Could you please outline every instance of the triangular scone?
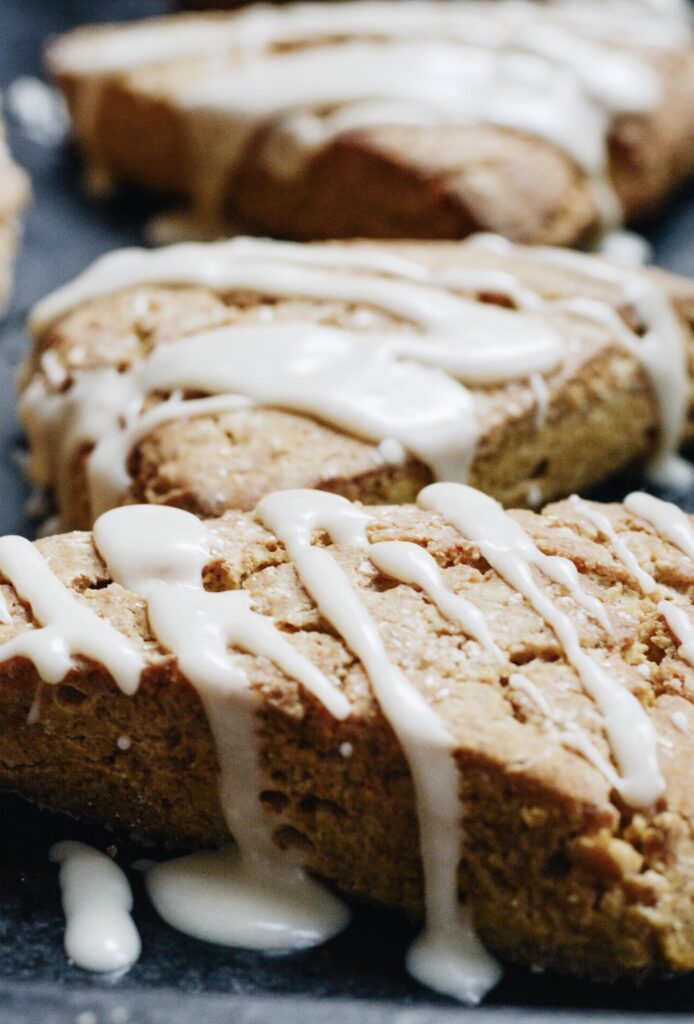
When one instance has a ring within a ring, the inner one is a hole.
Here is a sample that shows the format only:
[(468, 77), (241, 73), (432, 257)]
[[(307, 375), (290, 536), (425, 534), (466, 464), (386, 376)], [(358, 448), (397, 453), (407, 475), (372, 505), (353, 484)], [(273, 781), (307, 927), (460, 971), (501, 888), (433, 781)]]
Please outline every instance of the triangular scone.
[[(98, 522), (95, 537), (111, 568), (98, 555), (91, 533), (74, 533), (37, 542), (0, 539), (0, 565), (7, 581), (0, 586), (5, 624), (0, 629), (0, 785), (44, 805), (181, 846), (214, 846), (228, 839), (218, 802), (215, 755), (206, 713), (177, 662), (154, 638), (164, 619), (152, 603), (174, 583), (176, 558), (195, 559), (195, 544), (174, 551), (174, 529), (204, 532), (212, 558), (202, 572), (209, 609), (235, 592), (276, 639), (265, 656), (232, 649), (226, 655), (257, 700), (257, 726), (240, 739), (258, 745), (261, 815), (281, 846), (291, 847), (308, 868), (346, 892), (421, 915), (422, 885), (415, 803), (407, 764), (396, 738), (398, 704), (379, 703), (389, 686), (382, 673), (401, 672), (402, 692), (421, 709), (411, 726), (407, 759), (415, 760), (432, 716), (449, 737), (458, 775), (461, 808), (459, 886), (480, 936), (495, 951), (518, 961), (609, 977), (694, 968), (694, 781), (691, 640), (694, 589), (693, 526), (678, 510), (640, 494), (624, 506), (573, 501), (510, 515), (472, 489), (438, 485), (420, 494), (419, 505), (362, 509), (336, 497), (306, 491), (275, 495), (254, 514), (233, 512), (204, 526), (181, 511), (140, 507), (110, 512)], [(320, 526), (298, 545), (337, 569), (336, 590), (345, 586), (371, 624), (388, 664), (365, 669), (328, 617), (341, 614), (328, 597), (320, 612), (304, 587), (322, 586), (258, 520), (274, 521), (290, 546), (295, 515)], [(426, 587), (402, 583), (397, 541), (430, 565)], [(303, 660), (293, 676), (317, 670), (324, 682), (298, 685), (279, 669), (278, 643)], [(154, 513), (156, 529), (148, 535), (164, 575), (145, 580), (150, 554), (136, 552)], [(527, 583), (514, 583), (508, 563), (490, 567), (501, 551), (532, 566)], [(117, 667), (123, 693), (98, 659), (80, 656), (98, 644)], [(206, 618), (187, 619), (183, 596), (175, 647)], [(143, 599), (113, 582), (129, 561)], [(462, 600), (479, 620), (464, 627), (449, 602)], [(589, 695), (586, 662), (607, 688), (596, 701)], [(547, 605), (540, 614), (518, 587), (535, 586)], [(122, 650), (114, 652), (113, 637), (144, 670), (139, 682)], [(201, 643), (190, 669), (201, 674), (209, 639)], [(354, 543), (330, 543), (350, 522)], [(555, 612), (566, 619), (563, 636), (547, 622)], [(44, 685), (30, 658), (58, 685)], [(239, 642), (245, 651), (253, 648), (252, 629)], [(616, 719), (604, 710), (614, 700), (622, 710)], [(484, 558), (482, 534), (497, 544)], [(212, 725), (220, 705), (207, 705)], [(570, 652), (572, 630), (580, 647)]]
[(5, 141), (4, 127), (0, 119), (0, 314), (9, 299), (12, 277), (12, 270), (19, 229), (18, 218), (28, 199), (29, 189), (26, 176), (12, 160)]
[(649, 212), (692, 167), (694, 53), (685, 2), (656, 7), (633, 0), (533, 3), (416, 0), (394, 17), (387, 1), (265, 6), (230, 14), (188, 15), (77, 30), (50, 44), (47, 64), (66, 97), (95, 188), (124, 179), (192, 201), (197, 218), (184, 229), (219, 233), (219, 223), (286, 238), (459, 238), (478, 230), (491, 230), (522, 242), (569, 245), (585, 242), (601, 225)]
[(20, 410), (31, 448), (30, 473), (35, 483), (55, 490), (64, 527), (88, 528), (98, 513), (123, 502), (166, 502), (210, 518), (229, 508), (251, 509), (266, 492), (287, 487), (318, 487), (371, 503), (410, 501), (431, 478), (468, 480), (509, 506), (532, 505), (588, 487), (636, 459), (656, 455), (660, 472), (689, 428), (688, 363), (691, 357), (694, 292), (685, 280), (560, 250), (515, 247), (494, 236), (478, 236), (464, 243), (336, 243), (318, 246), (239, 239), (230, 242), (114, 252), (36, 307), (29, 324), (37, 341), (24, 373)]

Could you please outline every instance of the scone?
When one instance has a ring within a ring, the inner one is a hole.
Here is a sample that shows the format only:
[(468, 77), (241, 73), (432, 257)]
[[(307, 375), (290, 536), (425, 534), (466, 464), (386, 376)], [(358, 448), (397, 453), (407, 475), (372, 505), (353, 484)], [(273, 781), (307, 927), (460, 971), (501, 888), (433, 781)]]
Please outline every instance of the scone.
[(132, 24), (82, 28), (57, 39), (48, 50), (48, 67), (66, 96), (77, 138), (95, 188), (123, 179), (192, 202), (194, 217), (178, 228), (206, 237), (225, 226), (301, 240), (344, 237), (454, 239), (485, 229), (527, 243), (574, 245), (586, 242), (602, 227), (649, 212), (692, 168), (694, 148), (694, 53), (686, 3), (655, 7), (635, 0), (554, 0), (548, 3), (413, 0), (394, 13), (389, 2), (260, 6), (232, 14), (183, 15)]
[(461, 243), (307, 245), (238, 239), (229, 242), (114, 252), (37, 306), (30, 320), (36, 344), (23, 374), (20, 414), (28, 436), (33, 483), (55, 491), (63, 528), (86, 528), (107, 508), (130, 502), (172, 504), (209, 518), (229, 508), (250, 509), (269, 491), (291, 487), (318, 487), (369, 503), (409, 501), (431, 479), (466, 480), (510, 506), (532, 505), (588, 487), (635, 460), (648, 457), (654, 474), (671, 475), (677, 443), (690, 433), (693, 287), (684, 280), (561, 250), (524, 248), (487, 235)]
[(0, 785), (42, 804), (182, 847), (222, 845), (238, 825), (241, 854), (250, 858), (271, 839), (277, 866), (302, 865), (345, 892), (421, 916), (426, 902), (428, 942), (440, 941), (440, 956), (462, 956), (460, 923), (503, 957), (606, 978), (694, 968), (694, 780), (692, 687), (694, 683), (694, 526), (679, 509), (645, 495), (631, 495), (622, 507), (569, 500), (536, 513), (503, 511), (495, 501), (463, 485), (437, 484), (423, 490), (416, 505), (369, 508), (321, 492), (291, 491), (269, 495), (253, 513), (230, 513), (207, 524), (177, 509), (137, 506), (113, 510), (98, 520), (94, 531), (29, 542), (16, 537), (0, 539), (0, 721)]
[(9, 298), (12, 276), (12, 268), (19, 230), (19, 215), (27, 203), (29, 192), (28, 179), (12, 160), (6, 143), (2, 121), (0, 119), (0, 315)]

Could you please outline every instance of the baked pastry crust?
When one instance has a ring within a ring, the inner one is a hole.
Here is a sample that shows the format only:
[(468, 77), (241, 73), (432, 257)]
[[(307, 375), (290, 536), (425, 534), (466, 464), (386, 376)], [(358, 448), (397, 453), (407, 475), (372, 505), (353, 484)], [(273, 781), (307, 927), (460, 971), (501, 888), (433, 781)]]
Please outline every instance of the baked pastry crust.
[[(455, 738), (464, 820), (459, 882), (481, 935), (493, 950), (511, 959), (605, 977), (694, 968), (693, 796), (694, 670), (683, 658), (652, 597), (645, 596), (611, 545), (574, 505), (567, 502), (534, 513), (512, 512), (543, 553), (571, 559), (589, 591), (605, 603), (611, 626), (609, 633), (576, 610), (570, 611), (584, 647), (636, 695), (660, 737), (658, 754), (666, 791), (650, 809), (626, 807), (594, 765), (564, 744), (536, 701), (510, 684), (510, 673), (520, 671), (547, 703), (577, 724), (609, 761), (602, 721), (551, 630), (487, 564), (477, 548), (435, 514), (410, 506), (374, 508), (368, 540), (408, 540), (429, 550), (444, 573), (446, 588), (468, 598), (485, 613), (504, 663), (491, 660), (418, 590), (364, 567), (364, 551), (346, 546), (327, 545), (376, 623), (391, 659), (430, 703)], [(247, 513), (230, 513), (210, 525), (217, 553), (204, 574), (208, 590), (246, 589), (257, 611), (272, 617), (288, 641), (334, 679), (353, 705), (350, 717), (338, 723), (318, 701), (265, 658), (237, 654), (260, 703), (258, 735), (265, 786), (261, 802), (275, 823), (276, 842), (296, 849), (308, 868), (346, 892), (420, 915), (422, 887), (412, 786), (405, 761), (359, 663), (315, 609), (277, 539)], [(147, 663), (136, 695), (124, 696), (101, 665), (80, 659), (60, 684), (43, 687), (32, 664), (20, 656), (0, 663), (0, 785), (42, 804), (181, 847), (222, 844), (227, 835), (217, 802), (215, 757), (207, 721), (195, 691), (150, 633), (144, 601), (112, 582), (87, 532), (44, 539), (36, 545), (58, 578), (86, 606), (125, 635)], [(655, 579), (689, 605), (694, 597), (694, 563), (621, 505), (590, 506), (601, 512)], [(0, 626), (0, 643), (19, 635), (32, 624), (31, 611), (7, 583), (1, 586), (13, 622)]]
[[(292, 146), (287, 144), (285, 116), (256, 117), (255, 126), (231, 165), (229, 156), (247, 112), (224, 109), (224, 88), (196, 105), (196, 88), (220, 68), (220, 56), (188, 55), (179, 43), (169, 56), (149, 57), (130, 27), (82, 28), (53, 42), (48, 51), (48, 66), (67, 98), (76, 134), (94, 184), (123, 180), (193, 201), (215, 219), (250, 232), (303, 240), (346, 237), (456, 239), (480, 230), (497, 232), (520, 242), (575, 246), (585, 243), (601, 225), (601, 202), (590, 176), (557, 144), (529, 131), (462, 118), (460, 124), (412, 124), (410, 115), (337, 133), (291, 172)], [(610, 29), (607, 54), (628, 54), (643, 62), (641, 78), (656, 74), (659, 98), (640, 111), (615, 115), (608, 127), (609, 179), (628, 219), (650, 212), (691, 169), (694, 132), (694, 50), (684, 34), (674, 46), (650, 48), (648, 31), (635, 45), (630, 40), (634, 20), (647, 14), (644, 5), (614, 7), (618, 30)], [(269, 14), (261, 9), (225, 14), (174, 16), (141, 24), (142, 37), (197, 36), (208, 25), (210, 33), (238, 25), (238, 40), (231, 42), (223, 59), (229, 69), (253, 59), (253, 48), (243, 46), (254, 19), (270, 18), (281, 42), (286, 21), (290, 48), (297, 48), (289, 20), (312, 7), (287, 5)], [(300, 48), (328, 44), (335, 35), (344, 41), (385, 37), (394, 30), (383, 13), (379, 27), (358, 34), (332, 27), (324, 4), (312, 8), (324, 29), (297, 43)], [(587, 37), (597, 34), (610, 5), (599, 3)], [(439, 15), (432, 9), (428, 31)], [(577, 136), (590, 128), (576, 123)], [(559, 65), (569, 58), (560, 47)], [(572, 108), (566, 106), (565, 117), (572, 121)], [(559, 91), (559, 79), (546, 93)], [(592, 68), (606, 58), (593, 57)], [(460, 2), (461, 11), (476, 5)], [(577, 33), (569, 29), (569, 45)]]
[(12, 160), (5, 139), (4, 127), (0, 119), (0, 314), (4, 308), (9, 298), (12, 279), (12, 267), (19, 234), (19, 217), (29, 199), (29, 184), (26, 175)]
[[(643, 363), (620, 343), (614, 325), (587, 322), (580, 310), (566, 309), (551, 320), (565, 343), (566, 355), (561, 365), (545, 377), (544, 409), (527, 379), (496, 386), (470, 386), (481, 431), (468, 482), (511, 507), (535, 504), (587, 488), (652, 451), (659, 429), (659, 412)], [(292, 487), (317, 487), (369, 503), (412, 501), (421, 487), (432, 480), (431, 468), (411, 455), (388, 461), (377, 444), (348, 434), (307, 414), (253, 406), (218, 412), (206, 412), (160, 424), (133, 443), (128, 463), (130, 479), (117, 501), (172, 504), (209, 518), (229, 508), (251, 509), (267, 492)], [(90, 299), (40, 329), (24, 375), (24, 393), (20, 406), (32, 449), (30, 470), (36, 483), (55, 487), (64, 528), (88, 528), (93, 520), (86, 474), (90, 444), (77, 447), (67, 462), (57, 455), (66, 427), (66, 411), (54, 429), (37, 432), (33, 410), (45, 408), (48, 395), (69, 394), (69, 382), (100, 368), (128, 369), (162, 345), (222, 326), (292, 322), (358, 330), (364, 308), (343, 301), (237, 291), (212, 291), (206, 287), (147, 283)], [(368, 251), (411, 258), (430, 272), (487, 271), (510, 273), (519, 285), (552, 302), (597, 300), (632, 323), (621, 287), (589, 274), (607, 265), (582, 257), (579, 267), (534, 262), (532, 252), (519, 248), (501, 253), (458, 243), (373, 245)], [(625, 271), (630, 282), (646, 280), (663, 287), (677, 309), (690, 369), (694, 355), (691, 322), (694, 312), (694, 290), (689, 282), (658, 271)], [(370, 309), (365, 329), (404, 330), (394, 315)], [(350, 254), (350, 245), (294, 249), (294, 254)], [(202, 263), (213, 255), (205, 246), (189, 259)], [(477, 294), (482, 301), (506, 303), (504, 295)], [(691, 411), (682, 432), (691, 436)], [(272, 261), (276, 249), (268, 248), (267, 259)]]

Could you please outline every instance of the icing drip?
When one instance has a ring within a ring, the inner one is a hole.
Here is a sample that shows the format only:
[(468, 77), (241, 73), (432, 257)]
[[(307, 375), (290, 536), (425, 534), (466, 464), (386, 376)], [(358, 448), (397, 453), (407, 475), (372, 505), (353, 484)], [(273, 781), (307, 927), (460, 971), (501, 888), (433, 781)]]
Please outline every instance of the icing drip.
[(660, 430), (659, 443), (649, 465), (649, 473), (654, 483), (663, 486), (691, 484), (694, 479), (694, 469), (675, 456), (686, 422), (688, 403), (688, 371), (685, 338), (674, 309), (664, 290), (642, 272), (610, 263), (585, 254), (552, 248), (515, 246), (498, 236), (483, 234), (472, 238), (467, 245), (500, 254), (510, 254), (527, 262), (566, 269), (587, 279), (619, 286), (625, 307), (633, 311), (640, 326), (645, 329), (643, 335), (631, 330), (614, 308), (603, 302), (592, 299), (576, 298), (552, 304), (609, 329), (617, 341), (639, 361), (648, 377), (659, 410)]
[(608, 259), (630, 266), (643, 266), (651, 262), (653, 258), (653, 247), (644, 237), (634, 232), (625, 230), (618, 230), (607, 233), (601, 241), (599, 249), (600, 253)]
[(127, 971), (138, 959), (141, 951), (140, 936), (130, 915), (133, 903), (130, 885), (124, 873), (108, 856), (80, 842), (62, 841), (53, 846), (49, 855), (51, 860), (59, 864), (63, 906), (66, 919), (65, 950), (70, 960), (82, 969), (97, 972)]
[(327, 940), (347, 926), (349, 916), (346, 906), (291, 864), (286, 856), (282, 870), (268, 871), (266, 865), (259, 867), (236, 850), (224, 849), (196, 853), (148, 868), (145, 875), (147, 891), (158, 913), (171, 926), (200, 940), (230, 946), (269, 951), (304, 950)]
[(342, 134), (376, 125), (497, 124), (545, 139), (567, 152), (593, 179), (596, 191), (609, 192), (606, 140), (615, 117), (649, 111), (661, 96), (660, 78), (643, 50), (677, 50), (689, 42), (688, 22), (679, 9), (654, 10), (639, 2), (545, 4), (500, 0), (495, 5), (428, 3), (411, 0), (396, 22), (383, 2), (345, 3), (328, 11), (319, 5), (300, 4), (277, 10), (259, 8), (231, 18), (146, 22), (91, 37), (65, 39), (53, 54), (54, 69), (92, 75), (90, 85), (84, 84), (75, 117), (77, 133), (89, 137), (99, 115), (101, 85), (106, 76), (147, 64), (199, 58), (195, 75), (175, 76), (158, 85), (165, 95), (198, 114), (199, 129), (193, 141), (199, 157), (200, 204), (218, 211), (226, 182), (259, 125), (271, 123), (277, 128), (264, 153), (275, 174), (297, 173), (312, 153)]
[(147, 874), (147, 888), (157, 910), (169, 923), (194, 936), (228, 944), (267, 949), (302, 948), (325, 940), (346, 926), (348, 913), (340, 902), (297, 867), (274, 845), (271, 825), (259, 804), (262, 787), (254, 735), (258, 701), (236, 656), (229, 652), (229, 645), (266, 658), (314, 694), (335, 718), (344, 719), (351, 709), (344, 695), (286, 640), (269, 619), (252, 611), (246, 591), (207, 592), (202, 584), (202, 571), (214, 558), (213, 536), (194, 515), (169, 507), (133, 506), (108, 512), (94, 524), (95, 543), (116, 581), (146, 598), (151, 628), (160, 643), (177, 657), (179, 668), (195, 687), (206, 710), (215, 743), (220, 772), (220, 796), (223, 813), (238, 848), (234, 852), (195, 854), (153, 867)]
[[(132, 250), (106, 256), (71, 284), (39, 304), (32, 319), (34, 330), (42, 330), (72, 307), (92, 297), (141, 282), (195, 282), (220, 290), (239, 289), (277, 296), (302, 296), (377, 308), (413, 325), (390, 331), (354, 330), (294, 323), (245, 324), (224, 327), (160, 346), (124, 373), (105, 368), (76, 373), (71, 388), (59, 391), (37, 376), (20, 400), (23, 419), (32, 442), (32, 474), (41, 484), (69, 487), (71, 462), (82, 445), (95, 445), (87, 469), (94, 515), (118, 504), (129, 486), (128, 455), (136, 443), (162, 422), (235, 409), (249, 403), (299, 411), (370, 441), (397, 441), (432, 468), (437, 478), (465, 480), (476, 446), (478, 432), (473, 397), (465, 385), (491, 386), (531, 377), (537, 394), (541, 376), (556, 369), (564, 359), (564, 345), (555, 330), (531, 311), (538, 301), (509, 274), (479, 269), (431, 272), (416, 262), (363, 246), (319, 249), (241, 239), (207, 246), (181, 245), (150, 253)], [(511, 311), (454, 294), (457, 288), (507, 294), (530, 311)], [(142, 413), (148, 394), (174, 393), (168, 401)], [(206, 391), (214, 397), (185, 401), (175, 392)], [(58, 437), (59, 457), (53, 458)], [(52, 454), (41, 462), (41, 451)]]
[(424, 489), (417, 500), (421, 507), (438, 512), (468, 540), (476, 544), (486, 561), (510, 586), (523, 595), (556, 635), (567, 659), (576, 671), (586, 692), (593, 698), (604, 717), (606, 733), (621, 775), (616, 787), (626, 803), (638, 807), (651, 805), (663, 791), (664, 783), (658, 767), (656, 735), (647, 715), (635, 696), (582, 648), (577, 630), (569, 617), (539, 584), (536, 577), (537, 572), (568, 590), (576, 602), (598, 618), (604, 628), (610, 630), (604, 611), (598, 616), (593, 606), (601, 603), (583, 594), (574, 564), (565, 559), (543, 555), (523, 528), (492, 499), (464, 485), (450, 484), (434, 484)]
[[(468, 910), (459, 908), (457, 893), (457, 870), (460, 857), (461, 816), (458, 773), (454, 758), (455, 742), (437, 715), (389, 657), (376, 626), (330, 551), (311, 545), (314, 531), (324, 529), (335, 543), (361, 547), (372, 557), (365, 529), (371, 517), (340, 496), (308, 491), (287, 491), (265, 497), (255, 511), (260, 521), (281, 540), (302, 582), (323, 616), (331, 623), (363, 665), (382, 710), (398, 737), (412, 774), (417, 803), (420, 848), (424, 872), (426, 927), (407, 955), (407, 965), (411, 974), (427, 985), (469, 1003), (476, 1003), (499, 979), (499, 968), (478, 941)], [(412, 556), (411, 547), (388, 546), (375, 545), (375, 563), (399, 579), (412, 580), (441, 597), (439, 585), (428, 562)]]
[(34, 617), (41, 625), (35, 628), (29, 628), (0, 646), (0, 660), (5, 661), (15, 657), (23, 657), (32, 661), (42, 680), (49, 683), (59, 683), (75, 666), (75, 657), (84, 656), (104, 665), (124, 693), (133, 694), (137, 688), (145, 662), (123, 635), (74, 596), (56, 577), (45, 560), (31, 542), (21, 537), (7, 536), (0, 538), (0, 573), (15, 589), (20, 598), (30, 605)]

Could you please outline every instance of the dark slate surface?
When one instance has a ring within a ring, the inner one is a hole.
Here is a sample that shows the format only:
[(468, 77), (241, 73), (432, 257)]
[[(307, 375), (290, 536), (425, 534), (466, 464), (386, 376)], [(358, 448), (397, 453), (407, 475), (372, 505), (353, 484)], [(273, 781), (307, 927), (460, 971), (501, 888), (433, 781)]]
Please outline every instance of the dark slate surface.
[[(137, 873), (131, 873), (136, 892), (136, 915), (143, 939), (143, 958), (129, 974), (119, 979), (91, 976), (69, 966), (62, 951), (62, 920), (55, 869), (47, 864), (47, 849), (56, 838), (83, 838), (104, 848), (115, 839), (58, 816), (42, 813), (12, 798), (0, 798), (0, 1024), (228, 1024), (416, 1024), (444, 1024), (465, 1019), (483, 1024), (545, 1024), (549, 1021), (570, 1024), (598, 1020), (641, 1022), (691, 1019), (694, 1012), (694, 979), (633, 985), (600, 985), (512, 968), (482, 1009), (466, 1010), (433, 995), (409, 980), (401, 964), (412, 928), (393, 914), (355, 907), (355, 922), (345, 934), (318, 950), (283, 959), (221, 949), (185, 938), (159, 922), (144, 897)], [(79, 191), (79, 167), (69, 152), (41, 147), (23, 136), (18, 125), (10, 125), (14, 152), (33, 178), (34, 204), (28, 216), (16, 290), (8, 317), (0, 327), (0, 532), (31, 533), (22, 510), (26, 491), (12, 457), (20, 441), (14, 410), (12, 372), (25, 347), (22, 323), (29, 305), (108, 248), (140, 242), (142, 220), (153, 208), (151, 200), (130, 193), (107, 205), (85, 201)], [(0, 0), (0, 87), (21, 74), (39, 74), (42, 43), (54, 33), (83, 22), (154, 14), (166, 8), (163, 0)], [(694, 276), (694, 189), (685, 190), (646, 232), (655, 244), (659, 263)], [(604, 497), (619, 497), (642, 480), (620, 479), (601, 491)], [(145, 852), (117, 838), (120, 862), (126, 867)], [(694, 494), (679, 496), (684, 505), (694, 511)]]

